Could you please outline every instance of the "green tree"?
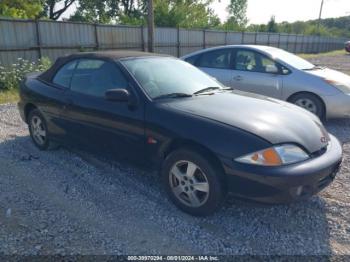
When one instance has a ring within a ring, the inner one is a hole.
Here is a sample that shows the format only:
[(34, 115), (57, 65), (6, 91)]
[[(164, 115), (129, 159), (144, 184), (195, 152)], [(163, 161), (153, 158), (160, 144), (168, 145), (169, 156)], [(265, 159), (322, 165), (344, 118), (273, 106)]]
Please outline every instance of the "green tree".
[(155, 24), (159, 26), (178, 27), (176, 26), (187, 28), (203, 28), (214, 27), (220, 25), (220, 20), (217, 15), (215, 15), (213, 10), (209, 6), (213, 0), (155, 0), (155, 8), (154, 12), (155, 16)]
[(267, 32), (275, 33), (278, 32), (278, 26), (275, 20), (275, 16), (271, 16), (271, 17), (267, 25)]
[(75, 3), (78, 1), (76, 0), (40, 0), (43, 7), (43, 11), (41, 13), (41, 17), (46, 17), (52, 20), (58, 20), (68, 9), (70, 7)]
[(70, 18), (69, 20), (76, 21), (88, 22), (109, 23), (116, 17), (119, 7), (116, 0), (79, 0), (79, 6), (74, 14)]
[(145, 12), (146, 0), (79, 0), (79, 6), (74, 14), (70, 18), (69, 20), (78, 21), (88, 22), (109, 23), (115, 22), (127, 24), (138, 24), (142, 23), (143, 17)]
[(247, 15), (247, 0), (230, 0), (230, 2), (228, 6), (227, 5), (227, 10), (229, 14), (229, 17), (225, 23), (224, 26), (227, 30), (244, 30), (248, 22)]
[(19, 18), (32, 19), (37, 18), (42, 10), (41, 1), (39, 0), (1, 0), (0, 3), (0, 17), (6, 17)]

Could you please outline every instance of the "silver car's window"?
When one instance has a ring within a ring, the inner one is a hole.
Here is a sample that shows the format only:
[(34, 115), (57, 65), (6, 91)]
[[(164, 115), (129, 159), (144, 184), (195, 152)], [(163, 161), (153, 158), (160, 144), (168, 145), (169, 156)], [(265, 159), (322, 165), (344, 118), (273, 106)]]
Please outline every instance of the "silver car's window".
[(306, 70), (314, 68), (316, 66), (311, 63), (295, 55), (280, 49), (271, 48), (271, 49), (266, 50), (276, 59), (278, 59), (282, 61), (287, 64), (291, 65), (291, 66), (300, 70)]
[(140, 58), (124, 60), (122, 62), (150, 97), (153, 98), (163, 95), (175, 93), (182, 93), (191, 94), (208, 87), (215, 87), (224, 88), (221, 84), (200, 70), (186, 62), (174, 58), (156, 57), (149, 58)]
[(222, 69), (226, 69), (230, 68), (231, 56), (231, 50), (229, 49), (220, 49), (216, 50), (203, 53), (202, 54), (197, 63), (197, 66), (201, 67), (214, 68)]
[(267, 67), (270, 66), (274, 66), (278, 69), (278, 65), (276, 62), (269, 58), (264, 55), (254, 51), (241, 49), (243, 50), (238, 50), (236, 51), (236, 55), (234, 61), (234, 68), (235, 70), (246, 71), (252, 72), (267, 73)]

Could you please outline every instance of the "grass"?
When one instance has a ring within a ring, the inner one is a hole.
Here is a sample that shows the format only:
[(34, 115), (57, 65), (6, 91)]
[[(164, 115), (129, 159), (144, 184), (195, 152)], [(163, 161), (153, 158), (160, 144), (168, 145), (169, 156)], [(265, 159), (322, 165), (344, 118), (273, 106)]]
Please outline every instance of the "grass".
[(330, 56), (345, 55), (347, 52), (343, 49), (341, 50), (337, 50), (329, 52), (324, 53), (312, 54), (299, 54), (297, 55), (305, 59), (310, 59), (314, 58)]
[(9, 103), (13, 103), (18, 101), (19, 99), (19, 97), (18, 90), (14, 89), (16, 90), (12, 90), (0, 91), (0, 104)]

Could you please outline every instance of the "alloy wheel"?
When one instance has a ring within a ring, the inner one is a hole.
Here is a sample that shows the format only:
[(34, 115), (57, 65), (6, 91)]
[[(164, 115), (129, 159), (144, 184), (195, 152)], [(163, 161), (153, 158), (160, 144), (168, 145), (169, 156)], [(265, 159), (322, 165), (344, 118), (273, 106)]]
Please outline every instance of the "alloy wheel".
[(206, 175), (197, 165), (192, 162), (183, 160), (178, 162), (174, 164), (170, 171), (169, 178), (171, 189), (176, 198), (184, 204), (190, 207), (199, 207), (205, 204), (208, 198), (209, 194), (209, 183)]
[(46, 130), (42, 120), (41, 119), (41, 118), (35, 115), (31, 118), (31, 124), (30, 126), (32, 135), (35, 141), (38, 145), (42, 146), (45, 144), (46, 140)]

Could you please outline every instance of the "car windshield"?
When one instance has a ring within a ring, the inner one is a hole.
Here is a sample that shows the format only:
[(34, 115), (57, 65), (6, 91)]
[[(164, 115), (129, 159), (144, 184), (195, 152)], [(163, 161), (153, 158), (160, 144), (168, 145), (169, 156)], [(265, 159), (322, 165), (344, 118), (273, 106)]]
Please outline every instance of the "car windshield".
[(190, 96), (197, 92), (205, 89), (210, 90), (224, 89), (224, 86), (214, 79), (188, 63), (177, 59), (165, 57), (152, 57), (148, 58), (135, 58), (122, 61), (122, 62), (143, 88), (152, 99), (157, 98), (174, 98)]
[(287, 64), (288, 64), (300, 70), (309, 70), (315, 68), (315, 67), (316, 66), (311, 63), (300, 57), (293, 54), (280, 49), (274, 48), (272, 48), (267, 51), (273, 56), (273, 57), (279, 59)]

